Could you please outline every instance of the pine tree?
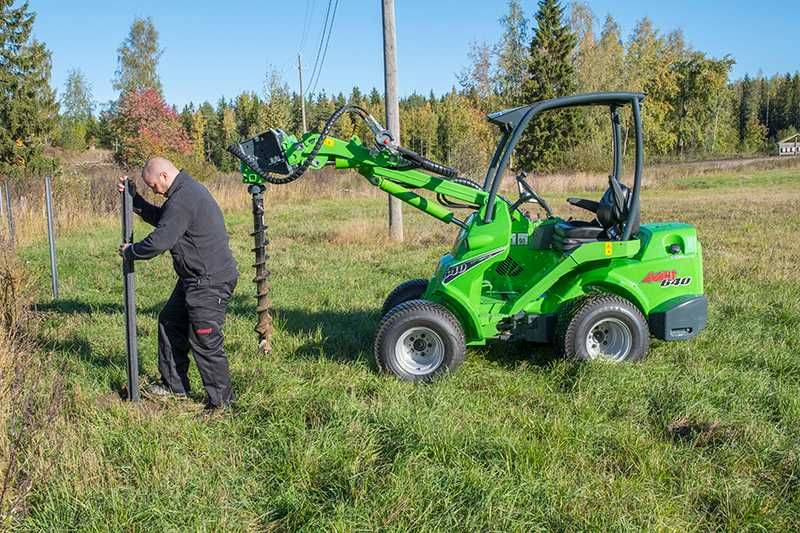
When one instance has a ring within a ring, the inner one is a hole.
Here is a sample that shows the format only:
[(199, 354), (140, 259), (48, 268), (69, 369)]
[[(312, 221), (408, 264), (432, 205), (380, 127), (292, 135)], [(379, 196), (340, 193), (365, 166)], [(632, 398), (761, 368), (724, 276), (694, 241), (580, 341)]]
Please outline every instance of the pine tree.
[(330, 116), (335, 110), (336, 106), (334, 101), (326, 95), (325, 91), (323, 89), (318, 95), (313, 107), (313, 110), (310, 115), (309, 124), (309, 129), (313, 131), (320, 131)]
[(750, 118), (755, 112), (754, 91), (754, 83), (746, 73), (744, 79), (740, 82), (739, 93), (738, 124), (739, 138), (740, 144), (744, 145), (749, 123), (751, 123)]
[[(576, 74), (572, 61), (576, 40), (575, 36), (563, 20), (563, 9), (558, 0), (539, 0), (539, 9), (535, 16), (536, 26), (530, 47), (530, 56), (528, 78), (525, 83), (524, 94), (527, 103), (573, 94), (576, 87)], [(551, 169), (561, 162), (563, 151), (567, 149), (576, 129), (574, 112), (570, 110), (545, 112), (530, 122), (519, 144), (518, 151), (519, 163), (522, 168), (533, 169), (541, 171)]]
[(157, 71), (158, 63), (163, 52), (158, 43), (158, 32), (151, 18), (134, 18), (128, 36), (118, 49), (118, 67), (113, 80), (113, 88), (123, 93), (149, 88), (155, 89), (160, 93), (162, 89), (160, 80)]
[[(774, 80), (775, 89), (774, 104), (770, 106), (772, 109), (768, 126), (770, 131), (773, 135), (777, 134), (777, 131), (785, 129), (792, 125), (792, 118), (795, 113), (793, 108), (792, 85), (791, 75), (787, 73), (782, 76), (776, 76)], [(762, 118), (761, 122), (766, 123)]]
[(178, 114), (181, 125), (188, 136), (191, 137), (192, 133), (195, 110), (194, 104), (191, 102), (183, 106), (182, 111)]
[(800, 73), (796, 72), (792, 77), (790, 97), (790, 108), (791, 110), (789, 118), (789, 125), (797, 130), (800, 129)]
[(12, 0), (0, 0), (0, 175), (19, 176), (51, 168), (55, 162), (43, 156), (43, 148), (54, 132), (57, 118), (57, 105), (54, 92), (49, 85), (51, 66), (50, 53), (44, 44), (31, 38), (31, 32), (36, 14), (29, 12), (27, 2), (14, 9)]
[(226, 172), (237, 169), (237, 165), (233, 157), (226, 151), (226, 147), (239, 139), (237, 128), (237, 121), (234, 109), (222, 98), (219, 102), (217, 108), (211, 147), (212, 147), (212, 162), (216, 165), (218, 169)]

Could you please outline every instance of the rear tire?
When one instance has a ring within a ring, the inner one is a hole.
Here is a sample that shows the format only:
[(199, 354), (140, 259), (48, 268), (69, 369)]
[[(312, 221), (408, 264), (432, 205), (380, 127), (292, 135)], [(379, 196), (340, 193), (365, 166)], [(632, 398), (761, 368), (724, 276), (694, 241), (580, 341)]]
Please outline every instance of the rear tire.
[(618, 363), (640, 361), (647, 355), (649, 344), (649, 331), (645, 318), (636, 306), (626, 299), (612, 294), (598, 293), (579, 298), (566, 304), (559, 315), (556, 338), (556, 348), (562, 355), (580, 360), (600, 360)]
[(401, 303), (412, 300), (420, 299), (427, 289), (429, 281), (426, 279), (413, 279), (404, 282), (391, 291), (385, 300), (381, 312), (381, 317), (385, 316), (390, 310)]
[(432, 381), (442, 374), (457, 369), (463, 362), (466, 350), (464, 334), (461, 325), (452, 313), (444, 307), (436, 303), (423, 300), (412, 300), (397, 305), (386, 314), (379, 327), (374, 342), (374, 352), (377, 364), (382, 372), (393, 375), (405, 381)]

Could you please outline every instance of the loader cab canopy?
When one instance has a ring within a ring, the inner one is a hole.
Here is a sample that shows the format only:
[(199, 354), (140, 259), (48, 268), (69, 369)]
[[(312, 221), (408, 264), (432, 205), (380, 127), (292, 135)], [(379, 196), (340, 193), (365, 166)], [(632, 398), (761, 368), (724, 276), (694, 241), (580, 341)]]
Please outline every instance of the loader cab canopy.
[(507, 109), (489, 114), (486, 118), (501, 129), (502, 135), (493, 156), (482, 187), (489, 195), (485, 219), (488, 223), (492, 218), (497, 194), (512, 153), (525, 129), (533, 117), (542, 112), (571, 107), (590, 106), (605, 106), (609, 108), (612, 126), (613, 150), (613, 166), (612, 173), (609, 177), (610, 189), (619, 189), (622, 157), (622, 140), (619, 111), (623, 107), (630, 106), (633, 115), (635, 144), (635, 161), (633, 187), (625, 200), (626, 219), (619, 240), (627, 240), (631, 238), (633, 229), (638, 227), (639, 213), (639, 198), (641, 186), (643, 161), (643, 135), (641, 123), (640, 105), (645, 96), (641, 93), (618, 92), (588, 93), (540, 101), (530, 105)]

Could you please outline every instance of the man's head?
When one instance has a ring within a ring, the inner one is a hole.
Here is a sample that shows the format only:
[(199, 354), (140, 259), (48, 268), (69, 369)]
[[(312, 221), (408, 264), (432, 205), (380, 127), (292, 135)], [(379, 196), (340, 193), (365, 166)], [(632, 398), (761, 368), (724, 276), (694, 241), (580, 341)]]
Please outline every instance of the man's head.
[(147, 161), (142, 170), (142, 178), (145, 183), (155, 194), (164, 195), (168, 191), (179, 171), (175, 165), (167, 159), (162, 157), (153, 157)]

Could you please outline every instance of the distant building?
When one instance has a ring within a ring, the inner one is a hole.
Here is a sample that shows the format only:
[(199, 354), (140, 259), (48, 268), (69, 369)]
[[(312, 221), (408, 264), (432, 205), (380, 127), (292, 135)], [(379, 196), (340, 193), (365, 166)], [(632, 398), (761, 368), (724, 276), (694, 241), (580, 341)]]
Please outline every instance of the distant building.
[(779, 151), (778, 155), (782, 156), (787, 155), (800, 155), (800, 133), (791, 136), (783, 140), (779, 141), (778, 145), (779, 147)]

